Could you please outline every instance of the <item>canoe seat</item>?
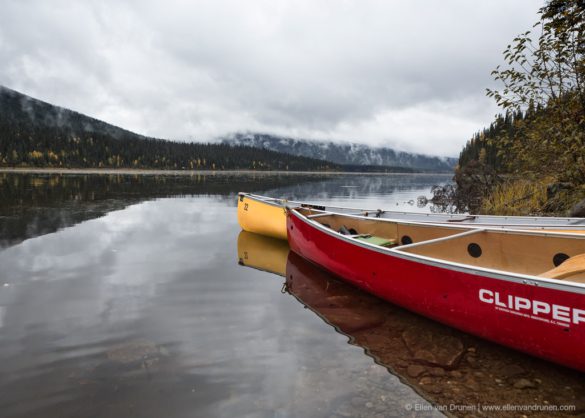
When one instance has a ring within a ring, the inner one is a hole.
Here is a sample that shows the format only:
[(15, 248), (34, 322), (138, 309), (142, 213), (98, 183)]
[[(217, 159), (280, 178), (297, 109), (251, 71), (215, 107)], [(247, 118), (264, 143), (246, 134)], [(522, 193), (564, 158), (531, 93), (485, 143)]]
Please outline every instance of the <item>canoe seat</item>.
[(581, 283), (585, 283), (585, 254), (579, 254), (568, 259), (558, 266), (539, 275), (541, 277), (562, 280), (567, 280)]
[(397, 245), (396, 239), (389, 239), (381, 237), (369, 235), (370, 234), (364, 234), (360, 235), (356, 235), (352, 237), (363, 242), (367, 242), (367, 243), (384, 247), (392, 247)]

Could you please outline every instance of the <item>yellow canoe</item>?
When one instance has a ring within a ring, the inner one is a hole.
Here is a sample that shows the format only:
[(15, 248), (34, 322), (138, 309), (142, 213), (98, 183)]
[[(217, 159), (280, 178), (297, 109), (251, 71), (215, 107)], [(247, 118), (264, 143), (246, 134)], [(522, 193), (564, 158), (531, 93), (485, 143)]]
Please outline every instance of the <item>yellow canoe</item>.
[(239, 194), (238, 203), (238, 222), (243, 230), (254, 233), (283, 240), (287, 240), (286, 223), (285, 200), (269, 199), (261, 200), (252, 195), (244, 194)]
[(434, 213), (421, 213), (394, 211), (376, 209), (372, 210), (333, 206), (324, 206), (308, 203), (267, 197), (246, 193), (238, 193), (238, 221), (243, 230), (254, 233), (283, 240), (287, 239), (285, 206), (310, 208), (315, 210), (402, 221), (454, 225), (460, 225), (486, 227), (497, 227), (515, 229), (530, 229), (557, 230), (562, 232), (585, 233), (585, 218), (557, 217), (513, 216), (477, 215)]

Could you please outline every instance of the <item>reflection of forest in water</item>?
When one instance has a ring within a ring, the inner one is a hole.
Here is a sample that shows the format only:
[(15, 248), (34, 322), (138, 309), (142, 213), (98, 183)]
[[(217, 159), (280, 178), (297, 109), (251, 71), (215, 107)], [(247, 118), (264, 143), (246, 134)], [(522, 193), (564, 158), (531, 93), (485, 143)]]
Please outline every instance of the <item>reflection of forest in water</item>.
[(240, 190), (254, 191), (267, 188), (276, 188), (298, 183), (316, 181), (315, 177), (288, 175), (263, 176), (228, 174), (210, 175), (130, 175), (112, 174), (96, 175), (17, 173), (0, 173), (0, 247), (12, 245), (29, 238), (53, 232), (61, 228), (73, 225), (146, 200), (176, 196), (199, 195), (229, 195), (233, 197)]
[(0, 173), (0, 247), (12, 245), (29, 238), (53, 232), (89, 219), (100, 217), (111, 211), (122, 209), (130, 205), (153, 199), (177, 196), (206, 195), (215, 195), (230, 205), (236, 206), (235, 195), (241, 191), (261, 193), (292, 199), (326, 199), (334, 192), (348, 198), (359, 195), (386, 195), (396, 191), (422, 188), (445, 182), (448, 176), (409, 175), (390, 175), (376, 176), (307, 174), (231, 173), (181, 175), (81, 174), (5, 173)]
[(299, 184), (297, 183), (286, 186), (282, 186), (275, 190), (279, 195), (290, 199), (303, 200), (309, 197), (313, 199), (326, 199), (330, 197), (333, 191), (338, 196), (353, 198), (360, 196), (387, 195), (400, 191), (426, 188), (430, 189), (431, 185), (444, 184), (451, 179), (451, 175), (387, 175), (383, 176), (365, 175), (363, 176), (335, 176), (316, 182), (312, 182), (308, 184)]

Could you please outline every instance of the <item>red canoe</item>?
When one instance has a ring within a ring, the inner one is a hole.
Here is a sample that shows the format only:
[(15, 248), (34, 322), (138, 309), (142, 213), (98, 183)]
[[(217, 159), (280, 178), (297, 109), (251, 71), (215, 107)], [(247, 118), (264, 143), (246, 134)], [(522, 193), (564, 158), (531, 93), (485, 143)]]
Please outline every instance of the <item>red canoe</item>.
[(480, 229), (368, 219), (349, 215), (329, 214), (312, 215), (303, 209), (288, 209), (287, 232), (291, 250), (356, 286), (400, 306), (464, 331), (585, 372), (585, 236), (559, 233)]

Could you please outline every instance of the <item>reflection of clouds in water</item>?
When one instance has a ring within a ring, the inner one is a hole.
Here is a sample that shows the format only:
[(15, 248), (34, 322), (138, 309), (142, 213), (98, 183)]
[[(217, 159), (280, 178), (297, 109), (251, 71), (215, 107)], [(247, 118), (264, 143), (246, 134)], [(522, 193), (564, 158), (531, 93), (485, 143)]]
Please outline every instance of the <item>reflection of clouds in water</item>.
[(269, 196), (286, 198), (292, 200), (309, 201), (316, 204), (333, 205), (370, 209), (382, 209), (415, 212), (429, 212), (429, 206), (418, 207), (415, 203), (419, 196), (432, 197), (431, 189), (434, 185), (451, 183), (452, 179), (452, 174), (410, 174), (406, 175), (394, 174), (387, 175), (335, 175), (321, 181), (310, 182), (267, 190), (259, 193)]
[[(227, 381), (238, 382), (237, 391), (226, 400), (217, 406), (218, 415), (227, 416), (260, 410), (277, 411), (284, 416), (310, 416), (331, 415), (333, 409), (357, 396), (369, 397), (369, 390), (377, 395), (393, 392), (403, 401), (424, 402), (408, 387), (404, 388), (395, 376), (389, 374), (384, 367), (374, 364), (371, 358), (364, 356), (361, 348), (347, 344), (349, 338), (333, 331), (332, 327), (289, 295), (281, 295), (278, 291), (282, 283), (281, 279), (261, 273), (267, 279), (259, 281), (257, 271), (247, 268), (241, 268), (240, 278), (249, 283), (256, 296), (250, 295), (244, 304), (246, 312), (238, 311), (230, 321), (236, 328), (229, 329), (230, 337), (206, 340), (206, 355), (216, 359), (217, 364), (206, 368), (211, 376), (222, 376)], [(254, 402), (254, 407), (249, 407), (250, 397)], [(229, 345), (236, 340), (238, 345)], [(389, 403), (388, 407), (397, 406)]]
[[(192, 401), (191, 388), (184, 394), (185, 382), (204, 381), (207, 387), (195, 387), (196, 392), (215, 391), (204, 394), (198, 410), (212, 411), (208, 416), (235, 416), (271, 414), (275, 411), (284, 416), (314, 416), (320, 409), (326, 416), (332, 402), (351, 397), (367, 389), (359, 379), (363, 370), (377, 370), (373, 381), (390, 392), (401, 390), (402, 384), (363, 354), (361, 349), (347, 344), (347, 337), (340, 335), (290, 295), (280, 293), (283, 278), (236, 265), (237, 218), (234, 207), (211, 197), (156, 200), (135, 205), (54, 233), (29, 240), (0, 252), (0, 283), (10, 283), (9, 288), (0, 288), (0, 306), (5, 306), (4, 327), (0, 329), (0, 376), (17, 376), (27, 369), (42, 374), (60, 367), (69, 360), (104, 361), (104, 353), (113, 345), (139, 337), (170, 348), (172, 360), (178, 366), (176, 370), (164, 370), (174, 376), (163, 387), (177, 396), (165, 400), (171, 407)], [(107, 375), (101, 384), (111, 386), (113, 377)], [(128, 382), (144, 391), (143, 382)], [(415, 396), (409, 387), (404, 399)], [(68, 380), (64, 385), (78, 383)]]
[[(224, 235), (221, 231), (236, 222), (230, 210), (210, 198), (169, 199), (142, 203), (52, 234), (28, 240), (0, 253), (0, 263), (3, 267), (0, 281), (15, 284), (14, 296), (18, 301), (19, 323), (49, 321), (52, 327), (62, 328), (69, 318), (75, 318), (75, 325), (90, 326), (102, 321), (128, 320), (138, 317), (141, 310), (155, 294), (159, 284), (172, 279), (177, 273), (198, 267), (210, 261), (210, 251)], [(223, 209), (228, 220), (217, 223), (217, 216)], [(48, 285), (55, 281), (65, 282)], [(10, 308), (6, 317), (10, 319)]]

